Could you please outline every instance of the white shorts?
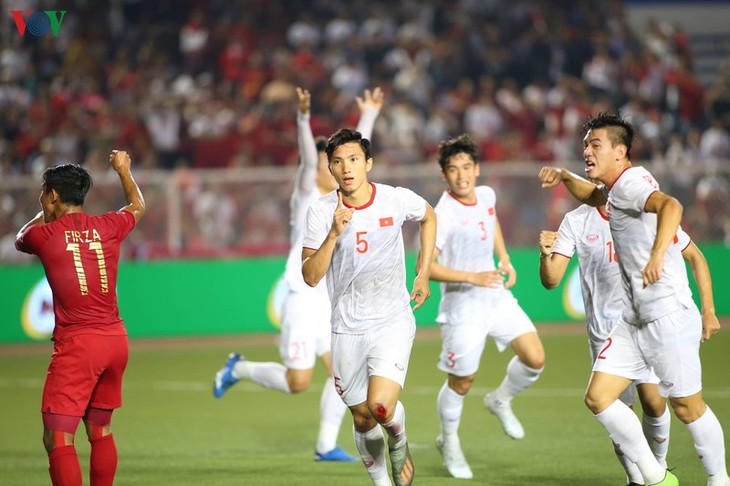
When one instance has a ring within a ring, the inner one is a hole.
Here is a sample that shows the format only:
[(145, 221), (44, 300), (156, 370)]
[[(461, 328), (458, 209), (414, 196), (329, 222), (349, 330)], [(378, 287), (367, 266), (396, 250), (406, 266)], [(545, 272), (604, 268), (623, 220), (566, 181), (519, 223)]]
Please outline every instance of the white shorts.
[(476, 316), (469, 322), (463, 322), (457, 323), (447, 322), (440, 325), (442, 341), (442, 349), (439, 360), (438, 368), (447, 373), (457, 376), (468, 376), (474, 374), (479, 369), (479, 365), (488, 335), (493, 338), (500, 353), (516, 338), (528, 332), (536, 332), (535, 326), (511, 293), (507, 293), (499, 302), (495, 310), (487, 316), (482, 315)]
[(335, 386), (339, 394), (348, 407), (360, 404), (367, 400), (370, 376), (381, 376), (397, 383), (402, 387), (404, 385), (416, 328), (413, 315), (410, 311), (397, 316), (390, 323), (366, 334), (350, 334), (332, 333), (332, 363)]
[(682, 397), (693, 395), (702, 389), (699, 349), (702, 329), (701, 317), (697, 308), (693, 306), (675, 311), (640, 327), (633, 326), (620, 319), (618, 323), (597, 356), (593, 366), (593, 371), (611, 374), (639, 382), (652, 382), (652, 370), (659, 379), (660, 392), (663, 396)]
[(283, 303), (279, 350), (283, 363), (287, 368), (302, 370), (313, 368), (316, 362), (316, 358), (330, 351), (331, 337), (331, 307), (329, 299), (318, 294), (305, 292), (301, 293), (289, 291)]

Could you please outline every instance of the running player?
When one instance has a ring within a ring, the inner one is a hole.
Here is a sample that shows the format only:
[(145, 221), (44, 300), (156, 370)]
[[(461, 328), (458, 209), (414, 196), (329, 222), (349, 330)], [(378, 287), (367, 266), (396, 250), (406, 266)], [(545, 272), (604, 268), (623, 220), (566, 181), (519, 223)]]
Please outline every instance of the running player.
[[(634, 134), (632, 125), (616, 114), (601, 113), (583, 125), (584, 156), (587, 177), (600, 183), (595, 184), (563, 169), (544, 166), (539, 174), (543, 187), (554, 187), (562, 182), (579, 201), (593, 206), (606, 205), (612, 239), (615, 245), (623, 284), (623, 312), (594, 365), (585, 400), (587, 405), (615, 443), (630, 460), (636, 464), (647, 484), (676, 485), (679, 480), (658, 462), (645, 439), (638, 418), (618, 397), (635, 380), (647, 380), (653, 370), (659, 378), (661, 391), (667, 395), (677, 418), (687, 425), (699, 457), (708, 475), (708, 485), (730, 485), (726, 469), (724, 436), (721, 424), (703, 398), (699, 346), (720, 330), (712, 301), (704, 300), (701, 314), (691, 296), (685, 265), (678, 247), (672, 244), (679, 228), (683, 207), (676, 199), (660, 191), (658, 183), (646, 169), (632, 166), (630, 155)], [(698, 285), (710, 285), (710, 275), (698, 279)], [(701, 293), (708, 295), (711, 290), (703, 289)]]
[[(506, 434), (513, 439), (523, 439), (525, 432), (511, 408), (512, 398), (536, 381), (544, 368), (545, 354), (536, 329), (509, 289), (516, 282), (516, 272), (510, 261), (496, 210), (496, 193), (491, 187), (477, 184), (479, 169), (476, 145), (467, 134), (440, 143), (438, 153), (438, 161), (447, 187), (435, 208), (438, 220), (436, 247), (430, 279), (441, 282), (441, 300), (438, 317), (442, 338), (442, 348), (438, 367), (448, 375), (438, 395), (437, 404), (441, 425), (441, 434), (437, 439), (437, 446), (451, 475), (457, 478), (472, 478), (472, 472), (463, 454), (458, 435), (464, 400), (475, 378), (488, 335), (492, 337), (501, 352), (510, 345), (515, 353), (507, 368), (505, 377), (498, 388), (484, 397), (485, 406), (499, 419)], [(499, 263), (495, 267), (495, 255)]]
[[(325, 275), (332, 308), (332, 361), (335, 386), (352, 413), (356, 446), (371, 479), (375, 485), (390, 485), (386, 467), (384, 429), (387, 433), (392, 476), (397, 486), (412, 484), (414, 469), (406, 436), (404, 408), (399, 398), (405, 379), (415, 332), (415, 319), (409, 302), (412, 298), (419, 308), (429, 295), (429, 273), (436, 232), (436, 219), (431, 207), (424, 199), (407, 189), (369, 182), (368, 173), (373, 165), (370, 142), (357, 131), (342, 128), (329, 138), (326, 149), (330, 169), (340, 188), (324, 196), (311, 206), (307, 218), (302, 255), (302, 271), (305, 283), (316, 286)], [(420, 221), (421, 263), (411, 293), (407, 288), (403, 238), (401, 228), (405, 221)]]
[[(214, 382), (214, 396), (219, 398), (233, 385), (241, 379), (249, 380), (261, 386), (288, 394), (296, 394), (306, 390), (310, 387), (317, 355), (327, 369), (328, 378), (324, 384), (320, 401), (320, 425), (314, 456), (317, 461), (349, 462), (358, 460), (336, 444), (337, 438), (346, 407), (336, 392), (332, 378), (330, 346), (331, 336), (330, 318), (331, 308), (325, 283), (311, 288), (303, 282), (301, 270), (301, 251), (305, 220), (309, 206), (321, 196), (335, 189), (338, 184), (329, 172), (325, 150), (326, 139), (322, 137), (314, 138), (310, 124), (311, 96), (308, 90), (296, 87), (298, 101), (297, 120), (300, 163), (290, 201), (290, 237), (291, 247), (286, 264), (285, 279), (288, 290), (283, 304), (279, 352), (283, 363), (249, 361), (238, 353), (231, 353), (223, 368), (217, 372)], [(383, 92), (379, 87), (371, 91), (366, 89), (363, 96), (355, 98), (361, 114), (358, 130), (370, 137), (377, 117), (383, 105)]]

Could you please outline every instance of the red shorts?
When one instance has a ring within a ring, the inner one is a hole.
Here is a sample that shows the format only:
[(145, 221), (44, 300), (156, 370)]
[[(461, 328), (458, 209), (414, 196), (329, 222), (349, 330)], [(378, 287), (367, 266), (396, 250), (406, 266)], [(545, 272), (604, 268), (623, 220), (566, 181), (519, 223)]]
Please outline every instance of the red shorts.
[(41, 412), (83, 417), (89, 406), (101, 409), (116, 409), (122, 406), (122, 377), (128, 361), (128, 341), (126, 335), (116, 335), (112, 336), (88, 334), (74, 336), (54, 344), (54, 350), (48, 370), (42, 397)]

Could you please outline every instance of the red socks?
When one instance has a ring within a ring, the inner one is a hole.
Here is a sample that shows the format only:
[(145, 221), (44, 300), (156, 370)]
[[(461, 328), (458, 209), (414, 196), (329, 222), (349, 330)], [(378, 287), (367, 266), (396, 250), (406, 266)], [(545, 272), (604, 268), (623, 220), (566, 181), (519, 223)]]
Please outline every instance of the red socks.
[(82, 478), (80, 465), (74, 445), (65, 445), (67, 446), (55, 447), (49, 454), (49, 472), (53, 486), (82, 486)]
[(105, 436), (93, 438), (89, 440), (91, 446), (90, 459), (90, 482), (91, 486), (112, 486), (117, 466), (118, 458), (116, 446), (113, 437), (113, 433)]

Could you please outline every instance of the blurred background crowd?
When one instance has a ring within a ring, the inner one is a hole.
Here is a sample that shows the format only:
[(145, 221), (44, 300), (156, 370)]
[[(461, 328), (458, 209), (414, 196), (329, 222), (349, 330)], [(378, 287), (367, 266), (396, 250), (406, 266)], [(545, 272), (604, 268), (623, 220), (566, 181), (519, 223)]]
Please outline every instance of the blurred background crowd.
[(387, 96), (373, 136), (376, 166), (387, 169), (379, 179), (415, 188), (434, 204), (442, 188), (434, 156), (439, 140), (467, 131), (479, 144), (485, 182), (496, 186), (509, 244), (532, 245), (541, 226), (556, 225), (571, 203), (565, 194), (542, 194), (534, 180), (538, 167), (548, 163), (580, 168), (582, 146), (579, 127), (589, 114), (618, 110), (636, 125), (638, 138), (631, 154), (635, 163), (650, 164), (666, 190), (685, 204), (685, 225), (696, 241), (730, 241), (730, 60), (719, 61), (708, 71), (699, 69), (692, 37), (682, 26), (648, 18), (638, 29), (629, 21), (625, 2), (617, 0), (574, 1), (520, 0), (350, 0), (249, 0), (238, 2), (218, 0), (117, 0), (113, 1), (22, 2), (22, 10), (67, 10), (57, 36), (19, 35), (11, 15), (12, 2), (4, 2), (0, 64), (0, 261), (24, 259), (11, 248), (15, 231), (36, 212), (39, 175), (47, 166), (72, 161), (87, 165), (103, 189), (92, 189), (90, 213), (122, 206), (114, 178), (97, 177), (106, 172), (107, 155), (113, 147), (130, 151), (151, 211), (125, 253), (132, 258), (286, 252), (288, 199), (297, 159), (294, 88), (301, 85), (313, 92), (312, 124), (315, 135), (328, 135), (341, 126), (356, 126), (358, 114), (353, 98), (378, 85)]

